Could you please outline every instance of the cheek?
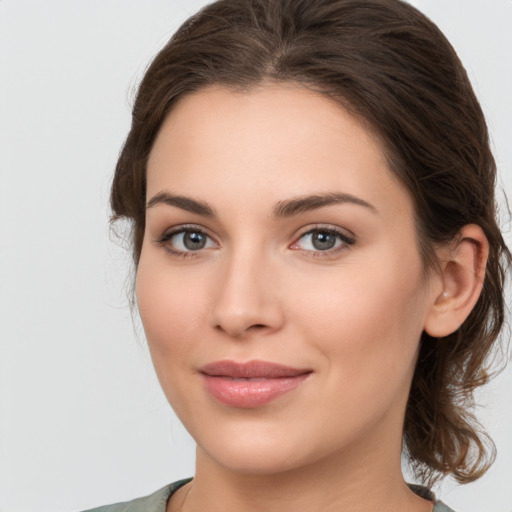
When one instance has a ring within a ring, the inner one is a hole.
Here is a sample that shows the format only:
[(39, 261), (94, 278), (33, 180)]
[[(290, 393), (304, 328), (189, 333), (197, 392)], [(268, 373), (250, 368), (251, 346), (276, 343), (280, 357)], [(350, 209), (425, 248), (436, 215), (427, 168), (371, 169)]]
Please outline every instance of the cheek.
[(425, 304), (422, 299), (424, 286), (421, 276), (421, 264), (414, 254), (405, 263), (390, 250), (389, 255), (385, 253), (361, 267), (360, 262), (351, 261), (323, 281), (319, 275), (310, 282), (302, 282), (301, 287), (310, 291), (305, 295), (296, 294), (296, 318), (300, 319), (302, 330), (308, 333), (308, 339), (317, 341), (318, 348), (336, 373), (343, 372), (339, 377), (348, 382), (370, 383), (376, 379), (381, 380), (395, 373), (403, 376), (405, 372), (409, 372), (414, 360), (422, 330)]
[(188, 283), (186, 278), (178, 271), (168, 268), (159, 268), (163, 264), (148, 258), (141, 257), (137, 273), (136, 286), (137, 302), (149, 346), (157, 372), (162, 364), (171, 364), (189, 351), (191, 347), (190, 339), (194, 337), (198, 327), (197, 317), (205, 313), (205, 292), (195, 283)]
[(153, 364), (163, 391), (176, 413), (183, 418), (187, 416), (188, 395), (184, 390), (194, 372), (192, 365), (193, 357), (198, 344), (205, 337), (200, 334), (199, 317), (203, 317), (207, 312), (204, 289), (195, 283), (191, 283), (180, 269), (171, 269), (150, 256), (146, 258), (141, 257), (137, 273), (136, 288), (138, 306)]

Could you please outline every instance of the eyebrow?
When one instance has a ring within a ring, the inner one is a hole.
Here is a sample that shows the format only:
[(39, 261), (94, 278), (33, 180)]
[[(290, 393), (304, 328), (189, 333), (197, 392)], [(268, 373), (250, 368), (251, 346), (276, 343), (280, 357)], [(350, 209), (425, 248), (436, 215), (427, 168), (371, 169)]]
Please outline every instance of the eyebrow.
[(373, 205), (366, 201), (350, 194), (337, 192), (339, 193), (323, 193), (280, 201), (275, 206), (272, 215), (275, 218), (285, 218), (332, 205), (343, 204), (352, 204), (364, 207), (375, 213), (379, 213)]
[(215, 210), (210, 206), (207, 203), (189, 198), (184, 196), (175, 195), (165, 192), (159, 192), (149, 200), (146, 206), (146, 210), (159, 204), (163, 204), (177, 207), (183, 210), (203, 216), (211, 217), (215, 216)]
[[(271, 217), (276, 219), (281, 218), (287, 218), (328, 206), (340, 204), (352, 204), (364, 207), (374, 213), (378, 213), (378, 211), (373, 205), (366, 201), (350, 194), (337, 192), (335, 193), (331, 192), (305, 196), (279, 201), (275, 205), (272, 212)], [(196, 200), (188, 197), (177, 195), (173, 195), (167, 192), (159, 192), (148, 201), (146, 208), (148, 209), (160, 204), (163, 204), (176, 207), (189, 212), (208, 217), (215, 217), (216, 211), (208, 203)]]

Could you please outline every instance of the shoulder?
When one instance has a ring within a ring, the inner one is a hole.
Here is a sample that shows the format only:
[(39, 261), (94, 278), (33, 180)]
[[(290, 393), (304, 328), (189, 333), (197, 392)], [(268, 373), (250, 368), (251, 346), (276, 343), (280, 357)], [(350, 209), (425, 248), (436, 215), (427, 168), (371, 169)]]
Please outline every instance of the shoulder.
[(434, 512), (455, 512), (454, 510), (450, 508), (446, 505), (440, 501), (437, 501), (435, 504), (433, 511)]
[(170, 484), (147, 496), (139, 498), (126, 502), (118, 503), (99, 507), (85, 511), (83, 512), (165, 512), (168, 499), (176, 490), (190, 481), (192, 479), (184, 479)]
[(450, 508), (441, 501), (436, 500), (435, 494), (429, 489), (423, 486), (417, 484), (407, 483), (408, 487), (416, 494), (420, 496), (425, 499), (435, 502), (434, 508), (433, 508), (432, 512), (456, 512)]

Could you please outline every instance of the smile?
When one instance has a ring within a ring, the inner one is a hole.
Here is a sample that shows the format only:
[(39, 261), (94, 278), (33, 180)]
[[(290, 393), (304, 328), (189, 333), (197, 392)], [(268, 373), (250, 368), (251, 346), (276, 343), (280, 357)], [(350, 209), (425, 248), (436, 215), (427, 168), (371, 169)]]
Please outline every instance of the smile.
[(312, 372), (310, 369), (299, 369), (263, 361), (251, 361), (247, 363), (237, 363), (233, 361), (219, 361), (204, 366), (200, 370), (206, 385), (206, 389), (213, 398), (228, 406), (242, 408), (255, 408), (266, 404), (297, 388)]

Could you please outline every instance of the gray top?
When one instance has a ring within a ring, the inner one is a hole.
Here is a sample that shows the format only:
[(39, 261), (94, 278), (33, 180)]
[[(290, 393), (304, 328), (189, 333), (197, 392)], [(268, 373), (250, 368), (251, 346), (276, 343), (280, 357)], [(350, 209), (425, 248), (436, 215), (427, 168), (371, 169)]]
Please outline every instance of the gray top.
[[(191, 478), (175, 482), (164, 487), (151, 495), (126, 502), (103, 506), (98, 508), (91, 509), (83, 512), (165, 512), (166, 508), (167, 502), (174, 492), (182, 486), (191, 481)], [(435, 497), (432, 492), (425, 488), (411, 483), (409, 487), (415, 492), (421, 496), (434, 501)], [(455, 512), (440, 501), (435, 501), (433, 512)]]

